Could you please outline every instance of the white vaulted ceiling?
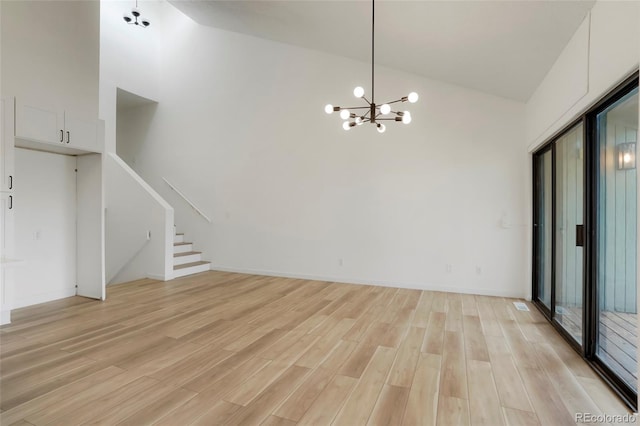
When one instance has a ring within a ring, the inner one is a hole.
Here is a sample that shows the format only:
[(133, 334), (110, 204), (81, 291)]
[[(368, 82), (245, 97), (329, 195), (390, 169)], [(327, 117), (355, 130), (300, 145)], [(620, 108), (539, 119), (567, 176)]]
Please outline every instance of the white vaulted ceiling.
[[(420, 75), (520, 101), (527, 101), (595, 2), (585, 0), (567, 1), (402, 1), (376, 1), (376, 63)], [(173, 5), (200, 24), (318, 50), (370, 62), (371, 1), (249, 1), (169, 0)]]

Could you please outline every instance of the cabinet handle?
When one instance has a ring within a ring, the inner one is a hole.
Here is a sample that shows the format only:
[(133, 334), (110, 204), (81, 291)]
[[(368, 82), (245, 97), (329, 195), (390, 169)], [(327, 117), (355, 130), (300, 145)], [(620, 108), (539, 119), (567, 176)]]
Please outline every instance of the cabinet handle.
[(61, 143), (64, 142), (64, 131), (62, 130), (60, 130), (60, 141)]
[(9, 184), (8, 188), (11, 189), (12, 189), (13, 185), (13, 179), (12, 175), (9, 175)]
[(11, 210), (13, 207), (13, 198), (10, 194), (9, 199), (9, 205), (8, 209)]
[(70, 143), (70, 133), (69, 131), (65, 132), (67, 133), (67, 144)]

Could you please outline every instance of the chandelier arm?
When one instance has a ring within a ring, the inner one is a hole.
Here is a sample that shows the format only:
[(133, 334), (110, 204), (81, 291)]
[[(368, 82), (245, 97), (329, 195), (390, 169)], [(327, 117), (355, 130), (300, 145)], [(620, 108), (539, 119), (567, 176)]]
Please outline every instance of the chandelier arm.
[(358, 107), (339, 107), (341, 111), (346, 109), (350, 110), (361, 109), (368, 109), (371, 107), (369, 106), (362, 106)]
[(362, 98), (366, 103), (367, 101), (367, 105), (368, 103), (370, 107), (371, 103), (363, 94)]
[(394, 101), (388, 102), (385, 103), (390, 104), (401, 102), (405, 102), (404, 101), (403, 99), (399, 99)]
[(376, 121), (397, 121), (395, 117), (391, 118), (376, 118)]

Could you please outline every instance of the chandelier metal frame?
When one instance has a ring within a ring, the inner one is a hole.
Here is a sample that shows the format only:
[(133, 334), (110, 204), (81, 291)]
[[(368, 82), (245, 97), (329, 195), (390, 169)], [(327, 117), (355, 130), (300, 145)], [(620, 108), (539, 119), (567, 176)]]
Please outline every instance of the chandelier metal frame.
[[(131, 15), (124, 13), (123, 18), (126, 23), (138, 26), (142, 28), (147, 28), (151, 24), (150, 20), (141, 17), (141, 13), (138, 7), (138, 1), (136, 0), (135, 3), (135, 7), (131, 11)], [(141, 18), (139, 23), (138, 18)]]
[[(409, 111), (395, 111), (391, 109), (391, 105), (397, 103), (406, 102), (415, 103), (418, 99), (418, 94), (413, 92), (396, 100), (379, 104), (375, 104), (375, 0), (372, 0), (371, 53), (371, 102), (367, 99), (363, 88), (359, 86), (354, 89), (354, 96), (363, 99), (367, 104), (367, 106), (342, 107), (329, 104), (325, 106), (325, 111), (328, 115), (334, 112), (340, 112), (340, 117), (344, 120), (343, 127), (346, 130), (365, 123), (370, 123), (376, 125), (378, 132), (382, 133), (386, 130), (386, 126), (380, 122), (387, 121), (402, 122), (406, 124), (410, 123), (412, 119)], [(354, 110), (359, 112), (355, 114)]]

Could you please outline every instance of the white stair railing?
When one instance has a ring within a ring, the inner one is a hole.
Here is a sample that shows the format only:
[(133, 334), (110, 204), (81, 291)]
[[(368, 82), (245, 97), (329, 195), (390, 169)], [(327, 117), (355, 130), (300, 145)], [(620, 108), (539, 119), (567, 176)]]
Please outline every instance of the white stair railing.
[(164, 182), (184, 200), (193, 210), (208, 222), (212, 224), (212, 220), (200, 209), (181, 191), (173, 184), (168, 181), (164, 176), (163, 178)]

